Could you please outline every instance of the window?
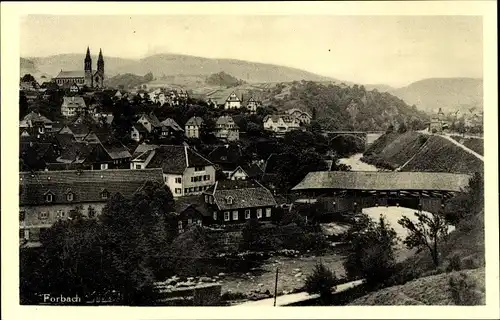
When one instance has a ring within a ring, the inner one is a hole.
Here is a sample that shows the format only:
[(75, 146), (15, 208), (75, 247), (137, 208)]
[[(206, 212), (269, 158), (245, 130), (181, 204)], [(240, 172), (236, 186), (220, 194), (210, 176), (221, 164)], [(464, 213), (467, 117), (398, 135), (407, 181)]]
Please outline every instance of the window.
[(233, 197), (229, 196), (227, 197), (226, 198), (226, 203), (229, 204), (233, 204)]
[(217, 211), (214, 211), (213, 214), (213, 220), (217, 220)]
[(45, 197), (46, 202), (52, 202), (53, 200), (53, 195), (49, 193), (50, 194), (46, 194)]
[(74, 197), (73, 193), (71, 192), (70, 192), (66, 195), (67, 201), (73, 201)]
[(245, 219), (250, 219), (250, 215), (251, 217), (250, 212), (250, 211), (251, 210), (247, 209), (245, 211)]
[(209, 201), (209, 196), (207, 195), (204, 196), (205, 202), (206, 203), (210, 202)]
[(101, 192), (101, 198), (104, 199), (108, 199), (109, 195), (109, 193), (105, 190)]
[[(142, 166), (138, 164), (136, 164), (136, 169), (142, 169)], [(166, 177), (165, 178), (166, 180)]]
[(205, 169), (205, 167), (195, 167), (195, 171), (199, 171), (197, 172), (201, 171), (204, 171)]
[(229, 221), (230, 219), (230, 212), (226, 211), (225, 213), (224, 211), (224, 221)]
[(194, 192), (194, 187), (190, 187), (189, 190), (189, 192)]
[(44, 220), (48, 219), (48, 212), (40, 212), (39, 214), (39, 218), (40, 220)]
[(108, 169), (108, 164), (106, 163), (102, 164), (101, 165), (101, 170), (105, 170)]
[(183, 228), (182, 221), (178, 221), (178, 232), (181, 233), (183, 232)]
[(233, 220), (236, 220), (234, 221), (238, 220), (238, 211), (233, 211)]
[(177, 194), (181, 194), (182, 190), (181, 188), (175, 188), (175, 193)]
[(257, 209), (257, 217), (258, 219), (262, 218), (262, 209)]
[(271, 208), (266, 208), (266, 217), (271, 217)]
[(181, 178), (175, 178), (175, 183), (179, 184), (183, 181), (182, 180)]
[(164, 181), (166, 184), (167, 180), (167, 177), (165, 175), (164, 177)]
[(184, 188), (184, 193), (187, 194), (189, 190), (188, 188)]

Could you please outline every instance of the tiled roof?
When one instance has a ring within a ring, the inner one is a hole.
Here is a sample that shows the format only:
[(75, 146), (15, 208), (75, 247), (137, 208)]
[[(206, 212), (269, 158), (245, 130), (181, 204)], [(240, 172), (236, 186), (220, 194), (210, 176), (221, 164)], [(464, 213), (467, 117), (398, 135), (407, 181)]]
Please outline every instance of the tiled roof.
[(107, 141), (105, 142), (101, 142), (101, 144), (110, 157), (114, 160), (118, 159), (131, 158), (132, 156), (128, 150), (121, 142), (117, 141)]
[[(214, 186), (206, 190), (204, 193), (213, 195), (217, 206), (219, 210), (228, 210), (250, 208), (276, 206), (276, 202), (273, 196), (269, 190), (256, 181), (252, 180), (222, 180), (217, 182)], [(232, 197), (232, 202), (228, 202), (228, 197)]]
[(201, 126), (203, 122), (203, 119), (200, 117), (191, 117), (186, 123), (185, 125)]
[(61, 70), (59, 74), (56, 76), (56, 80), (58, 78), (84, 78), (85, 76), (85, 71), (81, 70), (67, 71), (63, 71)]
[(294, 118), (289, 115), (268, 115), (263, 119), (263, 123), (264, 122), (268, 121), (268, 119), (272, 119), (273, 122), (278, 122), (280, 118), (282, 119), (284, 123), (292, 123), (294, 120)]
[(76, 142), (65, 146), (60, 155), (57, 159), (58, 162), (67, 163), (82, 163), (88, 158), (95, 146), (95, 144), (78, 143)]
[(140, 123), (137, 123), (132, 126), (140, 133), (143, 133), (144, 134), (148, 133), (148, 131), (146, 127)]
[(134, 158), (145, 152), (149, 150), (153, 150), (157, 148), (158, 146), (159, 145), (154, 145), (143, 143), (139, 145), (138, 145), (136, 149), (134, 150), (133, 155)]
[(191, 206), (198, 211), (204, 216), (211, 216), (210, 212), (209, 212), (205, 202), (204, 203), (204, 198), (201, 194), (196, 196), (190, 196), (180, 197), (175, 200), (175, 211), (179, 214)]
[(53, 123), (51, 120), (40, 114), (34, 113), (36, 112), (31, 111), (30, 113), (26, 115), (23, 119), (23, 121), (42, 122), (46, 124), (51, 124)]
[(208, 159), (214, 163), (221, 164), (225, 164), (229, 163), (234, 164), (238, 164), (240, 161), (242, 156), (242, 152), (240, 147), (235, 145), (224, 145), (216, 147), (212, 152), (208, 153)]
[(175, 122), (176, 121), (170, 118), (168, 118), (161, 122), (161, 125), (165, 127), (169, 127), (176, 131), (185, 131)]
[(85, 102), (83, 98), (83, 97), (78, 96), (74, 96), (68, 97), (64, 96), (66, 97), (63, 97), (63, 105), (70, 106), (77, 108), (85, 108), (86, 106)]
[[(123, 196), (128, 197), (132, 195), (148, 181), (163, 183), (163, 177), (160, 169), (155, 169), (133, 170), (126, 169), (124, 170), (91, 170), (79, 171), (75, 170), (61, 171), (43, 171), (32, 173), (20, 172), (20, 205), (30, 205), (45, 204), (45, 195), (49, 192), (53, 194), (53, 199), (52, 204), (63, 203), (75, 203), (103, 201), (101, 193), (106, 190), (110, 196), (119, 191)], [(74, 194), (73, 201), (68, 201), (66, 196), (69, 191)]]
[(149, 113), (151, 114), (144, 114), (140, 117), (145, 117), (151, 124), (154, 127), (161, 127), (162, 124), (161, 123), (154, 113)]
[(311, 172), (298, 184), (291, 190), (326, 189), (374, 190), (429, 190), (459, 192), (468, 185), (470, 176), (463, 174), (459, 174), (436, 172), (371, 172), (353, 171), (349, 172), (333, 171), (322, 171), (318, 172)]
[(187, 167), (192, 167), (209, 166), (213, 164), (198, 153), (187, 146), (171, 145), (162, 145), (155, 149), (155, 153), (147, 166), (149, 168), (162, 168), (164, 173), (182, 174)]
[(217, 125), (225, 125), (232, 124), (236, 126), (236, 124), (231, 116), (221, 116), (217, 119), (216, 124)]

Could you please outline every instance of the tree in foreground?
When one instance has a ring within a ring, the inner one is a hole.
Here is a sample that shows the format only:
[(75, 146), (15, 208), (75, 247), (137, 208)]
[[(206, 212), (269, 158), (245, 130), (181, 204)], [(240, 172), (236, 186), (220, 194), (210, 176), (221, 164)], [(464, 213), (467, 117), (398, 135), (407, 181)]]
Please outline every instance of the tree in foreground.
[(415, 212), (418, 221), (413, 221), (405, 216), (398, 221), (399, 224), (408, 230), (409, 234), (403, 242), (409, 249), (416, 248), (419, 252), (426, 248), (429, 250), (435, 267), (439, 266), (440, 261), (439, 256), (439, 243), (445, 240), (448, 233), (448, 229), (449, 225), (444, 216), (439, 213), (433, 213), (429, 214), (422, 212)]
[(347, 274), (350, 279), (357, 279), (364, 278), (367, 284), (376, 287), (385, 284), (392, 274), (396, 263), (395, 259), (394, 248), (398, 240), (397, 235), (393, 228), (387, 225), (385, 218), (381, 216), (378, 223), (373, 222), (366, 214), (361, 214), (359, 219), (354, 227), (346, 234), (345, 239), (349, 244), (348, 254), (344, 264)]
[(320, 294), (321, 298), (327, 298), (331, 296), (335, 291), (338, 280), (334, 272), (333, 272), (327, 267), (322, 263), (316, 264), (312, 274), (307, 277), (305, 283), (305, 288), (308, 293), (313, 294)]

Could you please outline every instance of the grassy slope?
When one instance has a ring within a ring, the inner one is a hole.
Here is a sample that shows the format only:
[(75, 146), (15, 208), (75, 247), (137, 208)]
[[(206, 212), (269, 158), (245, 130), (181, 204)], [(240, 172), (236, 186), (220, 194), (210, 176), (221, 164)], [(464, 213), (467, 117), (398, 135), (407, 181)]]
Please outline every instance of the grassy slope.
[[(362, 297), (350, 303), (350, 305), (454, 305), (449, 288), (449, 279), (452, 274), (457, 274), (457, 271), (452, 273), (445, 273), (427, 277), (420, 278), (400, 286), (389, 287)], [(482, 294), (484, 304), (485, 290), (485, 275), (484, 268), (463, 271), (477, 282)]]
[[(415, 132), (408, 132), (403, 134), (392, 133), (381, 136), (364, 155), (373, 155), (394, 167), (399, 167), (415, 156), (401, 171), (416, 171), (439, 172), (462, 173), (471, 173), (483, 170), (483, 162), (440, 136), (428, 136)], [(428, 142), (423, 146), (426, 137)]]
[(451, 136), (453, 139), (479, 154), (484, 156), (484, 141), (483, 139), (473, 138), (465, 138), (458, 136)]

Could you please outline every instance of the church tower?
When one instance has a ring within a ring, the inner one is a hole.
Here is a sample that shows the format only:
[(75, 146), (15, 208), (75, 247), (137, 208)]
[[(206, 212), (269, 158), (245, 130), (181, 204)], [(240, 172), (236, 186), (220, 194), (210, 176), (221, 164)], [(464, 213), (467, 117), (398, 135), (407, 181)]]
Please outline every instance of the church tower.
[(97, 63), (97, 72), (95, 78), (96, 86), (103, 88), (104, 72), (104, 61), (102, 53), (102, 49), (100, 49), (100, 50)]
[(90, 54), (90, 50), (88, 46), (86, 56), (84, 61), (85, 85), (91, 88), (93, 87), (93, 83), (92, 66), (92, 60)]

